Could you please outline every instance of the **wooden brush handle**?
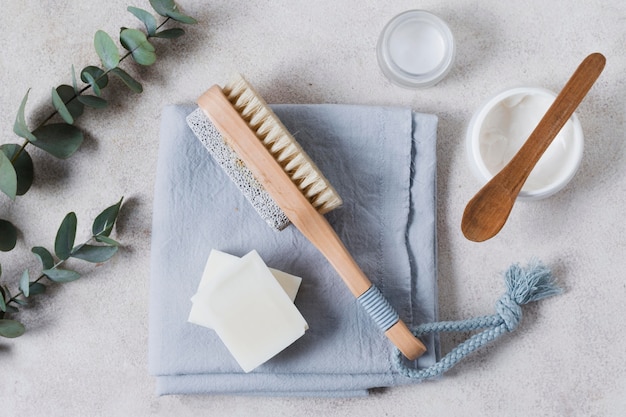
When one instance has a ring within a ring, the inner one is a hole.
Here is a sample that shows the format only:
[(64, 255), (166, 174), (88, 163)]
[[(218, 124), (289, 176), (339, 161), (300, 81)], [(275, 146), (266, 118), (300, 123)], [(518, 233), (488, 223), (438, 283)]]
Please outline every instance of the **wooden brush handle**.
[[(230, 103), (219, 86), (213, 86), (197, 100), (199, 106), (223, 135), (225, 139), (290, 220), (303, 234), (327, 259), (342, 278), (355, 297), (359, 297), (373, 286), (358, 266), (326, 219), (310, 203)], [(414, 336), (402, 321), (398, 321), (386, 330), (385, 334), (408, 359), (412, 360), (422, 355), (427, 350), (421, 341)]]

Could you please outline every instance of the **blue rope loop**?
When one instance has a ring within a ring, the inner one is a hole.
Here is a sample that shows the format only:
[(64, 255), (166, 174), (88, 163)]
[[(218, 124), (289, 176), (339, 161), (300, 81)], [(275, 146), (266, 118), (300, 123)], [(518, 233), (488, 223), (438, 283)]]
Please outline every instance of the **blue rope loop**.
[(357, 298), (363, 307), (370, 315), (376, 324), (385, 332), (399, 321), (399, 315), (376, 286), (372, 285), (371, 287)]
[(402, 354), (397, 350), (394, 356), (394, 364), (401, 374), (408, 378), (422, 380), (439, 376), (451, 368), (468, 355), (506, 333), (514, 331), (518, 327), (522, 317), (522, 305), (561, 293), (562, 289), (558, 287), (552, 276), (550, 270), (537, 260), (532, 260), (524, 269), (517, 264), (511, 266), (504, 275), (507, 292), (496, 302), (496, 314), (458, 321), (445, 321), (420, 325), (412, 331), (416, 337), (431, 333), (470, 331), (481, 329), (486, 329), (472, 336), (457, 346), (432, 366), (424, 369), (418, 369), (410, 367), (404, 362)]

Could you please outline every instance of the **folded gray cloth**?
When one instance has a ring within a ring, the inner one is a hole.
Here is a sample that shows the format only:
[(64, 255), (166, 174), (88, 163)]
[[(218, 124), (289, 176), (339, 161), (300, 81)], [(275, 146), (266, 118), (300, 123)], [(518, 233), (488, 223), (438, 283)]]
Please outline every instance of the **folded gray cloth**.
[[(149, 339), (149, 371), (157, 377), (157, 394), (198, 394), (202, 393), (291, 396), (365, 396), (370, 388), (395, 386), (415, 382), (400, 374), (393, 364), (394, 347), (359, 304), (327, 261), (293, 226), (278, 232), (267, 226), (187, 126), (185, 119), (195, 106), (169, 106), (163, 110), (154, 202), (151, 266)], [(341, 239), (370, 280), (375, 283), (409, 326), (435, 321), (437, 311), (435, 194), (437, 117), (402, 108), (332, 105), (272, 105), (277, 115), (319, 167), (344, 200), (344, 206), (326, 215)], [(267, 265), (304, 278), (295, 302), (310, 327), (304, 336), (269, 361), (247, 374), (243, 372), (213, 331), (187, 322), (191, 305), (190, 298), (196, 291), (210, 249), (217, 249), (240, 257), (255, 248)], [(432, 337), (424, 340), (429, 351), (413, 365), (421, 368), (432, 365), (438, 357), (438, 341)]]

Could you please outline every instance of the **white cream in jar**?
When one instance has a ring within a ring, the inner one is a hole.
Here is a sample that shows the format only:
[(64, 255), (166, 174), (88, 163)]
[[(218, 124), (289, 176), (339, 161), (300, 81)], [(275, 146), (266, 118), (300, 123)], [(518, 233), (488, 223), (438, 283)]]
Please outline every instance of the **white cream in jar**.
[[(488, 101), (474, 116), (468, 130), (468, 152), (472, 166), (480, 179), (486, 182), (501, 170), (511, 159), (526, 141), (557, 96), (550, 91), (538, 88), (516, 88), (500, 93)], [(547, 197), (562, 189), (571, 179), (577, 170), (582, 157), (583, 145), (582, 127), (574, 114), (564, 126), (531, 172), (519, 195), (519, 199), (535, 199)]]

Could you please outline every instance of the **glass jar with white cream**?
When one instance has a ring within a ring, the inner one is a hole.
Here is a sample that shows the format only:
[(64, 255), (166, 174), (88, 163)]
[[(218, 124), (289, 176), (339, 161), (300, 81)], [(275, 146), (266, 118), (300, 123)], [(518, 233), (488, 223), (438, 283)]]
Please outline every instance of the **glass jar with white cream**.
[[(467, 151), (473, 170), (480, 180), (486, 183), (504, 167), (518, 151), (535, 128), (556, 97), (556, 93), (540, 88), (520, 87), (501, 92), (490, 99), (476, 112), (471, 121), (467, 133)], [(545, 198), (561, 190), (574, 176), (582, 160), (584, 138), (581, 125), (575, 113), (561, 130), (532, 171), (518, 196), (519, 200), (531, 200)]]

